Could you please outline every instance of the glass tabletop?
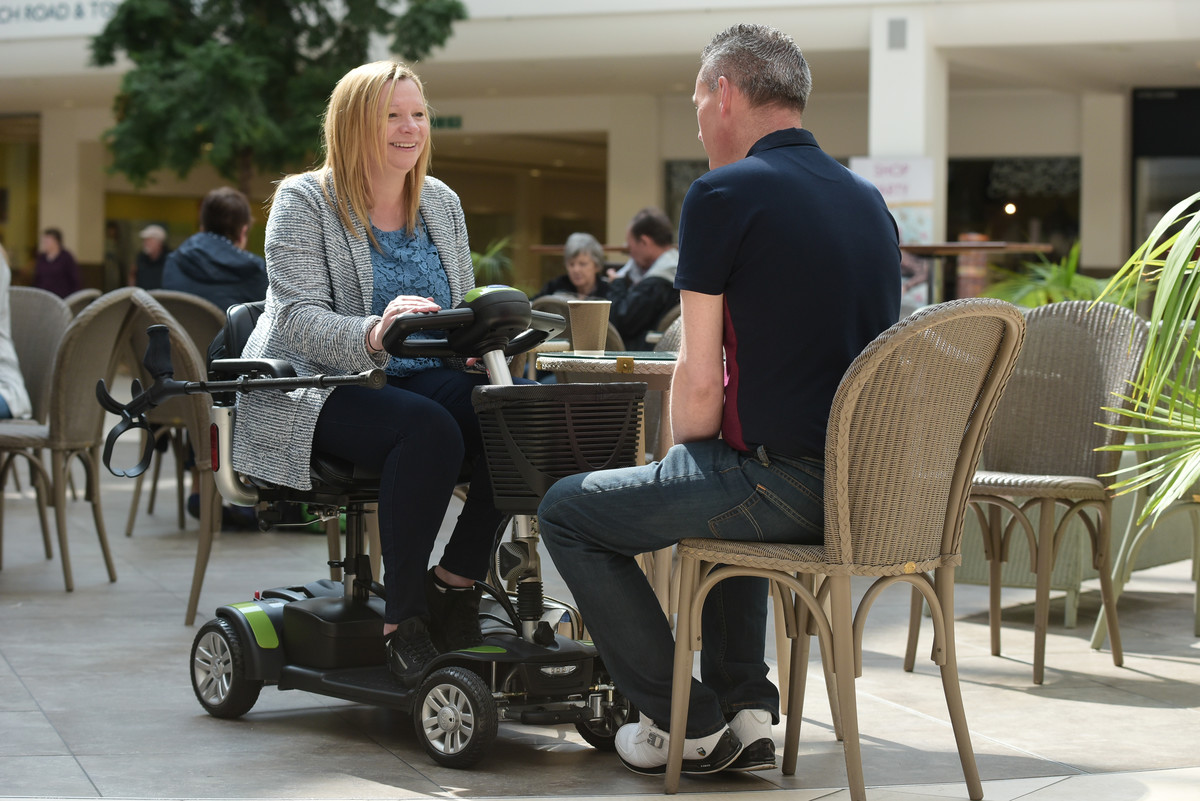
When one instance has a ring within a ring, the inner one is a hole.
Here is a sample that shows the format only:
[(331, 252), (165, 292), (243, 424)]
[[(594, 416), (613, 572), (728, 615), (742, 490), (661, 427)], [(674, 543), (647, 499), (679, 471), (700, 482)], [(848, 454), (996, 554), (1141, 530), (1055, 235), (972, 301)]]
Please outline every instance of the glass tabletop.
[(584, 353), (572, 351), (567, 351), (553, 354), (552, 358), (558, 359), (562, 358), (575, 359), (603, 359), (632, 358), (644, 361), (675, 361), (677, 357), (677, 352), (671, 351), (606, 351), (602, 353)]

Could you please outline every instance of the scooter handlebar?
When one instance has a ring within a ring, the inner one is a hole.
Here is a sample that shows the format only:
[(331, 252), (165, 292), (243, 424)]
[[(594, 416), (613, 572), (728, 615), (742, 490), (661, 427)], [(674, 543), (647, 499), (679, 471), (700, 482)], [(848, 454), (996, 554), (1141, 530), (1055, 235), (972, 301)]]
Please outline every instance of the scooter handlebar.
[[(463, 357), (480, 356), (489, 343), (502, 345), (505, 356), (513, 356), (529, 350), (547, 339), (566, 330), (566, 320), (559, 314), (530, 310), (528, 323), (522, 320), (524, 330), (505, 342), (497, 343), (493, 340), (486, 340), (483, 347), (474, 347), (479, 344), (470, 336), (465, 343), (455, 343), (453, 332), (471, 328), (476, 322), (475, 311), (470, 308), (458, 308), (438, 311), (408, 314), (397, 317), (384, 332), (382, 340), (385, 350), (400, 358), (436, 357)], [(431, 338), (409, 338), (414, 334), (425, 331), (447, 332), (446, 336)]]
[(97, 382), (96, 390), (97, 400), (105, 410), (121, 418), (108, 433), (102, 457), (103, 464), (113, 474), (120, 477), (137, 477), (149, 467), (154, 451), (153, 439), (149, 437), (139, 462), (127, 470), (115, 469), (110, 462), (115, 442), (130, 429), (150, 430), (144, 415), (150, 410), (178, 395), (208, 394), (220, 392), (246, 392), (264, 389), (271, 389), (287, 391), (304, 388), (328, 388), (351, 385), (379, 389), (387, 383), (386, 371), (377, 368), (350, 375), (332, 375), (257, 377), (271, 365), (269, 360), (222, 360), (228, 371), (241, 361), (246, 371), (236, 379), (186, 382), (173, 379), (169, 331), (164, 325), (154, 325), (147, 329), (149, 343), (142, 363), (155, 382), (145, 390), (137, 378), (132, 381), (132, 399), (123, 405), (110, 396), (103, 380)]
[(474, 323), (475, 314), (472, 308), (457, 308), (429, 312), (405, 314), (395, 318), (383, 334), (382, 341), (385, 350), (391, 354), (403, 358), (430, 357), (451, 357), (460, 355), (453, 349), (445, 336), (436, 338), (408, 339), (411, 335), (425, 331), (447, 331), (466, 327)]

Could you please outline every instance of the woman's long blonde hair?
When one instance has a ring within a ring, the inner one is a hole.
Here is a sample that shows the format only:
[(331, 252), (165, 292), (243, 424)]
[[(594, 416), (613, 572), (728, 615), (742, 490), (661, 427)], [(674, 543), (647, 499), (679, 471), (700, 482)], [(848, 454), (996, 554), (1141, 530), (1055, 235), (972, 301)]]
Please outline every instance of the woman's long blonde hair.
[[(425, 102), (423, 86), (418, 76), (406, 65), (398, 61), (384, 60), (359, 66), (342, 77), (332, 91), (324, 120), (325, 161), (319, 171), (321, 185), (328, 199), (331, 195), (329, 183), (332, 177), (336, 182), (335, 191), (338, 214), (348, 231), (354, 232), (349, 209), (355, 209), (373, 245), (378, 246), (369, 224), (368, 212), (374, 205), (369, 184), (369, 168), (382, 165), (385, 159), (387, 115), (385, 110), (399, 80), (412, 80)], [(411, 236), (416, 230), (421, 192), (431, 156), (431, 138), (427, 137), (416, 165), (406, 177), (406, 229)]]

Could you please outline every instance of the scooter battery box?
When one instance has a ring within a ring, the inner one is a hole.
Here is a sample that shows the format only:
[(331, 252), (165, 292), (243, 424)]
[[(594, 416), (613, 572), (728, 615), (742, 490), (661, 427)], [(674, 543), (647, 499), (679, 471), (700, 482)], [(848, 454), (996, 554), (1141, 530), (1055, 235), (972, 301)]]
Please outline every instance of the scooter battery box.
[(283, 610), (284, 641), (289, 660), (292, 664), (321, 669), (360, 667), (384, 664), (383, 626), (384, 604), (383, 599), (371, 598), (366, 604), (341, 597), (317, 597), (288, 603)]

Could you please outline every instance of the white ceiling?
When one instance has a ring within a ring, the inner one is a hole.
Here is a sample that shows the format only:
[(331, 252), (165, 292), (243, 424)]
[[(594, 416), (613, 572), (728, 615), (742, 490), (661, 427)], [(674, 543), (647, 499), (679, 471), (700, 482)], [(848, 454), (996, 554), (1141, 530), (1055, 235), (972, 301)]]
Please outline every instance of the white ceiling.
[[(1031, 89), (1122, 92), (1139, 87), (1200, 86), (1200, 44), (1193, 42), (1156, 42), (1131, 44), (980, 47), (947, 50), (951, 92)], [(502, 96), (569, 96), (636, 93), (691, 96), (698, 61), (694, 55), (659, 55), (602, 57), (455, 62), (430, 61), (419, 68), (432, 101)], [(435, 157), (444, 166), (556, 169), (560, 161), (574, 171), (602, 175), (606, 167), (604, 134), (496, 136), (474, 137), (439, 129), (435, 139)], [(37, 128), (28, 115), (29, 109), (108, 106), (119, 87), (119, 76), (109, 69), (68, 76), (0, 78), (0, 141), (36, 141)], [(808, 51), (814, 78), (814, 104), (823, 93), (867, 93), (869, 80), (869, 52), (861, 50)]]

